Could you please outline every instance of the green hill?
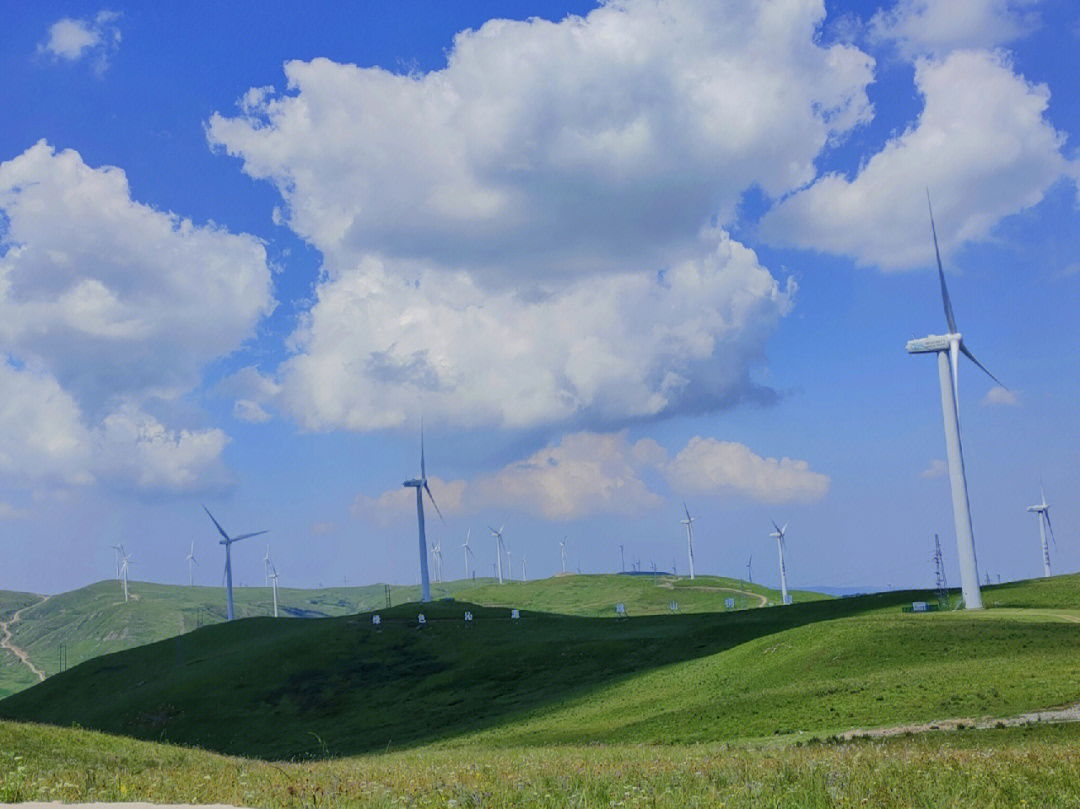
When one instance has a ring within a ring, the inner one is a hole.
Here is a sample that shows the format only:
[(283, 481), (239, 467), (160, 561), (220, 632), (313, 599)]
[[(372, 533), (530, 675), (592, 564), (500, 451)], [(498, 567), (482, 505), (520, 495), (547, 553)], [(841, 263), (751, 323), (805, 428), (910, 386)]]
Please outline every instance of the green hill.
[[(111, 579), (43, 600), (33, 594), (0, 592), (0, 622), (23, 608), (19, 621), (11, 625), (13, 643), (27, 652), (32, 662), (48, 676), (60, 671), (64, 654), (69, 668), (97, 656), (169, 638), (226, 619), (223, 588), (174, 586), (140, 582), (130, 582), (131, 601), (124, 603), (121, 583)], [(502, 586), (487, 578), (432, 584), (433, 598), (452, 598), (487, 606), (512, 606), (551, 613), (615, 617), (615, 603), (625, 603), (628, 615), (666, 614), (672, 601), (678, 602), (680, 612), (723, 611), (726, 598), (733, 598), (737, 609), (778, 601), (776, 591), (719, 577), (702, 576), (693, 581), (662, 576), (574, 575), (526, 582), (508, 581)], [(279, 590), (279, 613), (288, 617), (333, 617), (386, 607), (387, 588), (382, 584), (363, 587)], [(0, 698), (32, 685), (38, 679), (11, 652), (0, 654)], [(235, 610), (238, 618), (272, 615), (272, 595), (267, 587), (235, 588)], [(390, 602), (397, 604), (419, 601), (419, 587), (390, 587)], [(795, 592), (797, 602), (825, 597), (818, 594)]]
[(997, 715), (1075, 701), (1080, 693), (1080, 628), (1071, 607), (1080, 591), (1080, 577), (1068, 576), (1049, 587), (1040, 582), (986, 588), (986, 601), (1038, 602), (1037, 608), (1007, 606), (978, 613), (900, 613), (900, 606), (926, 594), (899, 592), (743, 611), (631, 617), (617, 620), (527, 612), (516, 622), (505, 608), (474, 606), (475, 622), (462, 621), (464, 603), (441, 600), (425, 606), (426, 625), (417, 625), (418, 604), (382, 610), (383, 623), (376, 628), (368, 615), (313, 621), (258, 619), (205, 627), (170, 640), (95, 659), (0, 702), (0, 717), (101, 729), (147, 739), (161, 739), (262, 758), (349, 754), (430, 743), (491, 747), (620, 741), (658, 743), (737, 740), (803, 733), (828, 734), (851, 727), (970, 715)]

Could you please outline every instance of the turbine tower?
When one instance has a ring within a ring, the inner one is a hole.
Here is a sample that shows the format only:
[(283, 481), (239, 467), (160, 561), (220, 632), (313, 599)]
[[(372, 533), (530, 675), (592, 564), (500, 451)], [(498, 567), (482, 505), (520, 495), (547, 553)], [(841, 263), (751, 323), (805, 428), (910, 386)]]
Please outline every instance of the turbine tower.
[(504, 545), (502, 531), (505, 526), (503, 524), (498, 531), (489, 526), (492, 536), (496, 537), (497, 541), (497, 576), (499, 584), (503, 584), (502, 557)]
[(934, 335), (909, 341), (907, 345), (908, 353), (937, 353), (948, 462), (963, 596), (966, 609), (982, 609), (982, 603), (961, 442), (958, 408), (958, 359), (961, 352), (998, 384), (1002, 384), (987, 368), (980, 363), (964, 343), (958, 329), (945, 282), (931, 207), (930, 212), (932, 232), (944, 310), (949, 331), (946, 335)]
[(427, 546), (423, 505), (423, 493), (426, 492), (441, 521), (445, 522), (431, 492), (426, 476), (426, 470), (424, 450), (423, 425), (421, 423), (421, 474), (420, 478), (408, 480), (403, 483), (403, 487), (412, 487), (416, 489), (416, 494), (418, 521), (421, 583), (421, 602), (427, 602), (431, 600), (429, 575), (427, 561)]
[(194, 544), (192, 540), (189, 553), (185, 561), (188, 561), (189, 573), (189, 586), (192, 586), (193, 582), (193, 570), (192, 565), (199, 565), (193, 553), (194, 548)]
[(115, 553), (116, 571), (116, 576), (115, 578), (119, 580), (121, 576), (120, 571), (121, 557), (124, 553), (122, 544), (119, 544), (111, 546)]
[(1027, 508), (1027, 511), (1036, 513), (1039, 521), (1040, 538), (1043, 557), (1044, 571), (1044, 577), (1051, 577), (1051, 568), (1046, 535), (1048, 529), (1056, 547), (1056, 540), (1054, 536), (1049, 518), (1049, 504), (1047, 504), (1044, 492), (1041, 487), (1040, 493), (1041, 495), (1041, 503)]
[(781, 583), (782, 601), (785, 605), (789, 603), (789, 599), (786, 578), (786, 570), (784, 558), (785, 538), (787, 523), (782, 529), (777, 525), (775, 521), (772, 521), (776, 532), (769, 535), (770, 537), (777, 539), (778, 547)]
[(527, 558), (523, 553), (522, 562), (522, 580), (523, 582), (527, 580)]
[(689, 568), (690, 572), (689, 577), (693, 581), (695, 577), (693, 548), (692, 541), (692, 523), (695, 519), (690, 516), (684, 500), (684, 511), (687, 517), (680, 522), (686, 526), (688, 546)]
[(471, 534), (471, 528), (467, 532), (467, 536), (465, 541), (462, 546), (464, 550), (465, 560), (465, 579), (469, 580), (469, 557), (471, 556), (476, 557), (469, 546), (469, 542)]
[(566, 573), (566, 535), (563, 540), (559, 542), (561, 557), (561, 571), (564, 576)]
[(269, 554), (269, 545), (267, 545), (264, 560), (264, 586), (269, 586), (270, 580), (269, 574), (272, 566)]
[(234, 608), (232, 584), (231, 559), (231, 544), (244, 539), (267, 533), (266, 530), (250, 533), (230, 538), (207, 508), (202, 506), (223, 538), (218, 543), (225, 546), (225, 575), (227, 590), (227, 620), (234, 620)]
[(275, 567), (271, 562), (268, 577), (272, 585), (273, 597), (273, 615), (276, 619), (279, 617), (278, 604), (278, 575)]

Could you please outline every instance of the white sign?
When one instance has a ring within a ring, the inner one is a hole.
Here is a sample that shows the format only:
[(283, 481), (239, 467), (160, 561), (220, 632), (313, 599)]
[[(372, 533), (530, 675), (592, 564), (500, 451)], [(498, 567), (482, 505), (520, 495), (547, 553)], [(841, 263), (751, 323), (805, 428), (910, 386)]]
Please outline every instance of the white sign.
[(426, 623), (426, 618), (424, 614), (422, 613), (421, 612), (418, 616), (418, 623), (422, 625)]
[(912, 607), (914, 612), (928, 612), (928, 602), (913, 602)]
[(473, 619), (473, 615), (470, 611), (466, 611), (464, 615), (464, 620), (467, 622), (471, 622)]
[(625, 615), (625, 606), (621, 601), (615, 605), (615, 610), (618, 615)]
[(381, 619), (380, 615), (376, 614), (372, 616), (372, 623), (376, 626), (381, 624)]
[(725, 598), (725, 607), (728, 609), (733, 609), (735, 606), (735, 602), (734, 598)]
[(520, 618), (520, 613), (518, 608), (513, 608), (511, 612), (511, 618), (516, 620)]

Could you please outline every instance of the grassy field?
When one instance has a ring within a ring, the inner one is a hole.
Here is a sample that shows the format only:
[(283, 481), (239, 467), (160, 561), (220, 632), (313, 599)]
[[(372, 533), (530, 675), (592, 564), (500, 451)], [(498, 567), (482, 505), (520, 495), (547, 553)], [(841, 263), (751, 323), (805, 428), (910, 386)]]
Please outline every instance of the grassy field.
[(214, 803), (266, 807), (519, 807), (644, 807), (666, 809), (689, 807), (832, 809), (836, 807), (1075, 807), (1080, 801), (1080, 725), (1049, 725), (1010, 729), (926, 734), (874, 742), (749, 745), (602, 745), (459, 750), (428, 749), (322, 761), (271, 763), (222, 756), (194, 749), (129, 740), (87, 731), (0, 722), (0, 800), (131, 801)]
[(416, 624), (417, 604), (385, 609), (379, 628), (365, 615), (310, 621), (257, 619), (207, 627), (152, 645), (96, 659), (0, 702), (0, 716), (106, 730), (145, 739), (160, 739), (272, 760), (309, 755), (345, 755), (434, 744), (489, 748), (605, 742), (667, 744), (828, 735), (848, 728), (962, 716), (1001, 715), (1072, 702), (1080, 696), (1080, 616), (1068, 608), (1080, 586), (1078, 577), (1065, 577), (1053, 589), (1013, 587), (1009, 597), (1047, 606), (993, 608), (980, 613), (901, 613), (899, 606), (923, 595), (901, 592), (742, 611), (633, 617), (617, 620), (525, 612), (519, 622), (510, 619), (506, 608), (475, 606), (473, 624), (462, 621), (465, 604), (445, 600), (426, 605), (427, 625)]
[[(110, 580), (51, 597), (40, 604), (41, 597), (25, 593), (0, 592), (0, 621), (26, 606), (20, 620), (12, 626), (13, 642), (28, 653), (32, 661), (49, 676), (60, 671), (62, 649), (69, 667), (100, 655), (140, 646), (225, 620), (225, 601), (223, 589), (130, 582), (131, 601), (123, 602), (121, 582)], [(743, 585), (736, 580), (705, 576), (692, 581), (672, 577), (599, 575), (558, 577), (527, 582), (509, 581), (501, 586), (486, 578), (433, 584), (433, 596), (492, 606), (504, 605), (554, 613), (615, 617), (615, 602), (624, 602), (629, 616), (670, 613), (670, 602), (677, 601), (681, 612), (713, 612), (725, 609), (725, 599), (734, 597), (737, 609), (778, 601), (777, 592), (755, 585)], [(363, 587), (279, 590), (280, 614), (291, 617), (335, 617), (384, 607), (387, 595), (383, 584)], [(36, 683), (38, 679), (9, 651), (0, 655), (0, 698)], [(239, 618), (272, 615), (272, 595), (266, 587), (235, 588), (236, 614)], [(419, 587), (391, 587), (390, 598), (394, 605), (419, 600)], [(796, 602), (824, 597), (817, 594), (795, 592)]]

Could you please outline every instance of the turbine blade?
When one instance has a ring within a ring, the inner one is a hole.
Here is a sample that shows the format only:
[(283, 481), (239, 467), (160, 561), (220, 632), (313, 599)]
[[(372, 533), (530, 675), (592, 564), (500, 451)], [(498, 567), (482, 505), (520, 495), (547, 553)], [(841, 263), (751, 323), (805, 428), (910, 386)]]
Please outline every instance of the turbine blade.
[(230, 539), (226, 533), (207, 508), (203, 505), (204, 509), (210, 518), (213, 522), (219, 532), (226, 540)]
[(776, 520), (770, 520), (774, 527), (777, 533), (781, 533), (782, 534), (783, 532), (775, 521)]
[(425, 478), (423, 483), (423, 487), (427, 494), (441, 521), (445, 526), (445, 520), (434, 499), (430, 489)]
[(1047, 527), (1050, 533), (1054, 545), (1057, 549), (1056, 539), (1053, 532), (1048, 510), (1044, 510), (1042, 513), (1046, 521)]
[(957, 333), (957, 328), (955, 318), (946, 286), (938, 244), (929, 193), (927, 188), (927, 195), (928, 207), (930, 214), (933, 238), (943, 302), (947, 323), (951, 333)]
[(256, 536), (267, 533), (267, 529), (262, 531), (260, 531), (242, 535), (232, 538), (231, 537), (231, 542), (235, 542), (244, 539)]
[(424, 446), (424, 436), (423, 415), (421, 418), (421, 480), (426, 481), (426, 472)]
[(991, 373), (973, 354), (962, 341), (960, 344), (960, 351), (969, 359), (973, 362), (985, 373), (1000, 386), (1005, 389), (1008, 390), (998, 378)]
[(782, 535), (786, 535), (786, 530), (788, 526), (789, 523), (786, 522), (784, 527), (779, 531)]

